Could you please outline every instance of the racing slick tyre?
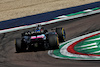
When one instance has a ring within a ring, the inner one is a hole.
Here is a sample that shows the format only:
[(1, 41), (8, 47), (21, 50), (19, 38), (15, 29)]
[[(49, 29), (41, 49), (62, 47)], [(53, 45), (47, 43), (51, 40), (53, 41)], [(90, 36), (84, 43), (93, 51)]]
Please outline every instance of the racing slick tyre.
[(66, 36), (64, 28), (60, 27), (62, 28), (56, 28), (56, 33), (58, 34), (59, 40), (60, 42), (64, 42), (66, 38)]
[(50, 44), (51, 49), (59, 49), (59, 40), (57, 35), (56, 34), (52, 34), (48, 36), (49, 46)]
[(16, 51), (17, 53), (26, 51), (26, 45), (22, 43), (21, 39), (19, 38), (15, 40), (15, 45)]

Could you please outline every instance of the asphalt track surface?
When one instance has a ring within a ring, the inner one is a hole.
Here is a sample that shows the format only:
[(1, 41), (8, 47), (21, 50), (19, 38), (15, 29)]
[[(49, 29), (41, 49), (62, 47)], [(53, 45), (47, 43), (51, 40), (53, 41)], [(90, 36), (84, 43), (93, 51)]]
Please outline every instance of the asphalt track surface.
[[(99, 67), (100, 65), (100, 61), (83, 61), (71, 60), (67, 59), (69, 60), (56, 59), (52, 57), (51, 57), (46, 53), (49, 51), (44, 51), (32, 52), (28, 52), (16, 53), (15, 49), (14, 40), (16, 38), (20, 37), (21, 32), (25, 31), (26, 30), (22, 30), (20, 31), (12, 32), (4, 34), (0, 34), (0, 67), (73, 67), (71, 66), (78, 67), (86, 67), (84, 66), (91, 67)], [(67, 36), (66, 40), (69, 40), (76, 37), (87, 34), (91, 32), (93, 32), (99, 30), (100, 30), (100, 14), (98, 14), (90, 16), (77, 19), (75, 19), (67, 21), (57, 23), (53, 24), (47, 25), (45, 27), (50, 30), (51, 28), (60, 27), (64, 27), (66, 31), (66, 38)], [(29, 30), (33, 30), (31, 29), (26, 29)]]

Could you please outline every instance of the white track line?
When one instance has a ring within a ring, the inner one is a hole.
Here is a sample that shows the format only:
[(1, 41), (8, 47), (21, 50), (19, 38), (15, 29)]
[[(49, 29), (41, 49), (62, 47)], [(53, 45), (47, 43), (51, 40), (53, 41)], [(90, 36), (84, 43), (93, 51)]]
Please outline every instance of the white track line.
[(85, 42), (92, 41), (100, 40), (100, 38), (96, 38), (94, 39), (88, 40)]
[(92, 46), (98, 44), (96, 43), (90, 43), (92, 44), (83, 45), (78, 47), (78, 48), (83, 47)]
[(98, 46), (91, 46), (93, 47), (89, 47), (81, 49), (81, 50), (85, 50), (89, 49), (98, 48)]
[(94, 51), (96, 52), (91, 52), (94, 53), (100, 53), (100, 51)]

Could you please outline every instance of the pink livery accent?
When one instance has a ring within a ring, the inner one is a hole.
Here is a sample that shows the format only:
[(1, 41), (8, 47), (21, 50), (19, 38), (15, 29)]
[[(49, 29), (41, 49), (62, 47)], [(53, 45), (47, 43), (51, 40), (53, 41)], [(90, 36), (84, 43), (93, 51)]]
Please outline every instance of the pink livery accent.
[(31, 36), (31, 39), (43, 38), (46, 36), (43, 34), (41, 35), (35, 36)]
[(31, 39), (36, 39), (38, 37), (34, 36), (31, 36)]

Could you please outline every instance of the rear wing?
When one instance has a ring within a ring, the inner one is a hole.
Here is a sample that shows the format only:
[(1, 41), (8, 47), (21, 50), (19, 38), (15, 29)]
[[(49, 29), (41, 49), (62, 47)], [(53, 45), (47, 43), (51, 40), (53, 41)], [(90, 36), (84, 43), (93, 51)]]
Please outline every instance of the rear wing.
[(26, 32), (21, 34), (23, 35), (21, 36), (35, 36), (40, 35), (45, 33), (43, 32)]

